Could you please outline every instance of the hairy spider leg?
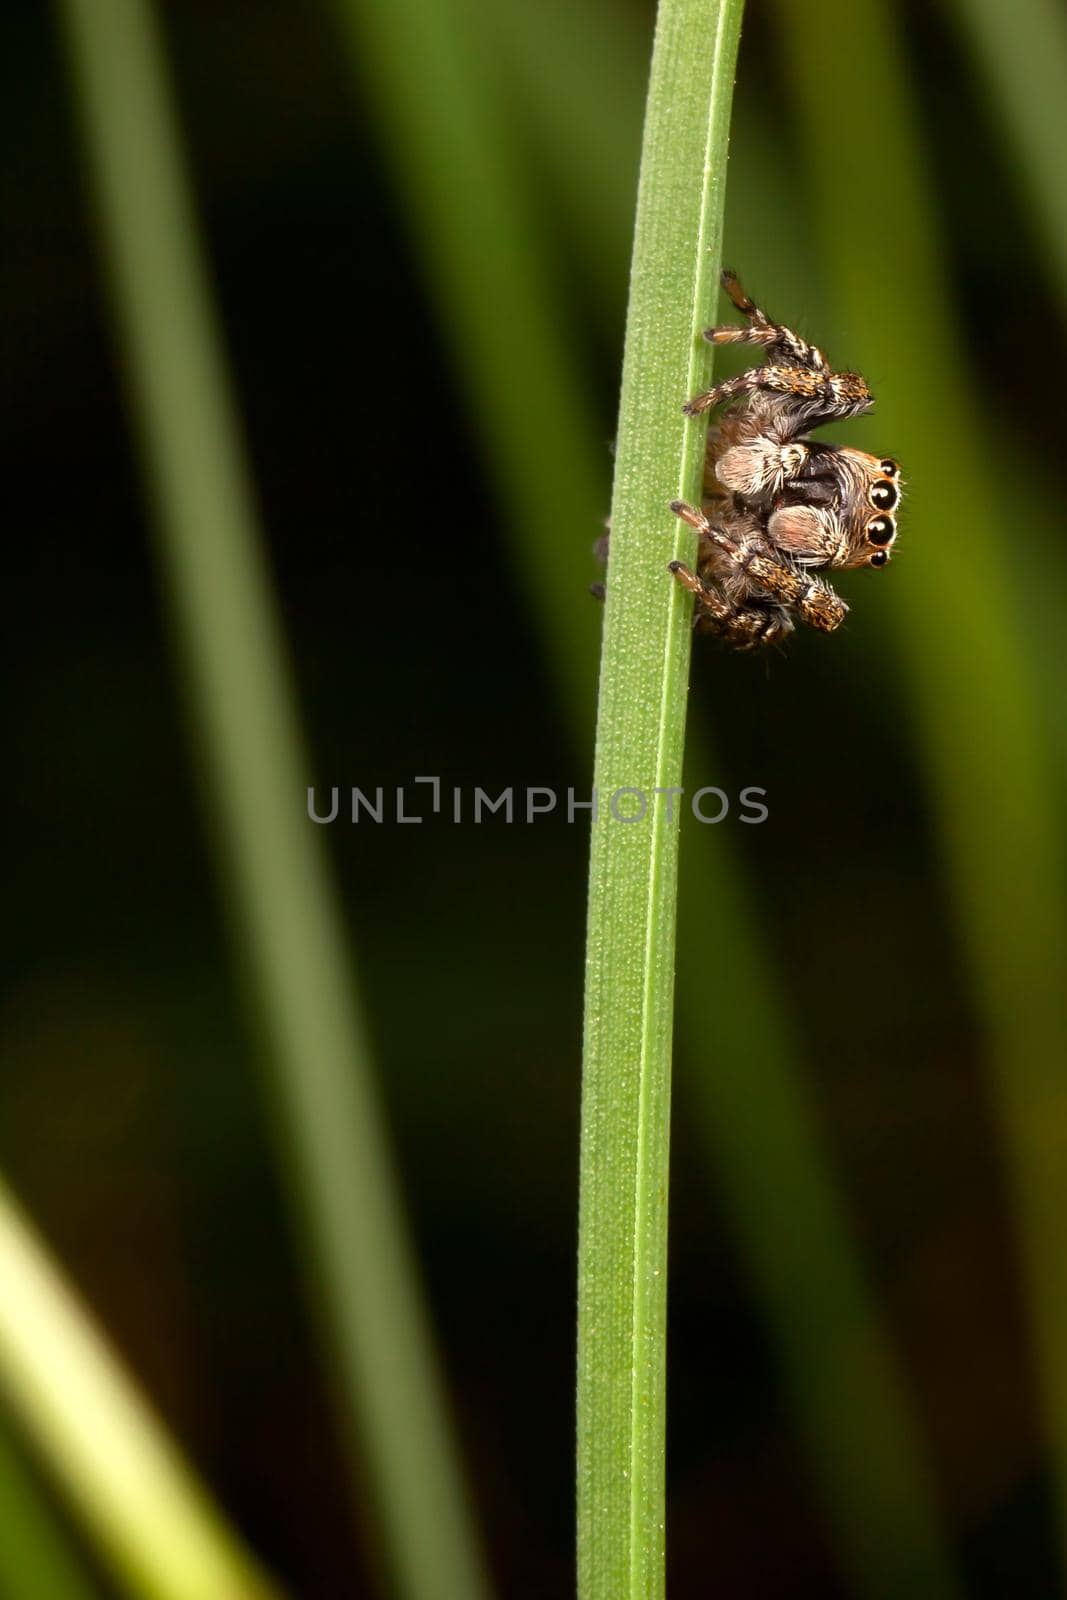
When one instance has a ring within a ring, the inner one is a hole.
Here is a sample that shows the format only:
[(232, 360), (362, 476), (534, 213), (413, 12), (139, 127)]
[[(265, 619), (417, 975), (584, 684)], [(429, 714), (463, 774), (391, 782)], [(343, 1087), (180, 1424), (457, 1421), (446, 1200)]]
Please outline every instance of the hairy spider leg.
[(776, 363), (796, 365), (820, 371), (829, 371), (829, 363), (824, 353), (785, 325), (777, 324), (745, 293), (736, 274), (725, 270), (721, 275), (722, 286), (734, 304), (748, 319), (748, 327), (722, 326), (704, 330), (704, 338), (715, 344), (754, 344), (766, 347), (776, 357)]
[[(819, 631), (832, 632), (840, 626), (848, 612), (848, 607), (829, 587), (806, 573), (801, 573), (766, 556), (759, 541), (745, 536), (735, 540), (723, 529), (713, 526), (705, 514), (681, 501), (672, 501), (670, 509), (722, 552), (757, 587), (779, 604), (796, 611), (803, 621)], [(691, 587), (679, 570), (679, 564), (671, 563), (670, 568), (685, 587)]]
[(724, 381), (684, 404), (682, 408), (687, 415), (699, 415), (735, 398), (762, 390), (784, 395), (796, 402), (797, 427), (811, 428), (831, 420), (855, 416), (871, 407), (873, 399), (865, 381), (859, 374), (818, 372), (810, 368), (770, 364), (750, 369)]
[(741, 651), (777, 642), (792, 631), (792, 624), (780, 610), (728, 602), (680, 561), (672, 561), (668, 567), (680, 584), (694, 595), (698, 607), (693, 626), (700, 631), (714, 634)]

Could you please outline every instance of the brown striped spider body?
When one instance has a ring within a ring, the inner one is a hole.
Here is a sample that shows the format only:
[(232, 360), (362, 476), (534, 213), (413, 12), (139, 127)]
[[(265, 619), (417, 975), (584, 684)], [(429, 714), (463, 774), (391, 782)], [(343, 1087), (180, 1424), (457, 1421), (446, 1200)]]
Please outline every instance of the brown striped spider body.
[(873, 397), (860, 374), (833, 372), (823, 352), (786, 327), (774, 324), (743, 290), (735, 274), (723, 272), (723, 286), (747, 322), (705, 331), (712, 344), (744, 343), (763, 347), (765, 361), (689, 401), (684, 409), (695, 417), (725, 407), (708, 438), (701, 510), (676, 500), (670, 508), (699, 533), (696, 573), (681, 562), (669, 563), (676, 580), (696, 596), (695, 626), (742, 650), (783, 640), (798, 620), (827, 633), (839, 627), (849, 608), (818, 574), (826, 569), (887, 565), (896, 535), (895, 511), (902, 491), (899, 468), (893, 459), (811, 439), (810, 432), (826, 423), (863, 414), (873, 406)]

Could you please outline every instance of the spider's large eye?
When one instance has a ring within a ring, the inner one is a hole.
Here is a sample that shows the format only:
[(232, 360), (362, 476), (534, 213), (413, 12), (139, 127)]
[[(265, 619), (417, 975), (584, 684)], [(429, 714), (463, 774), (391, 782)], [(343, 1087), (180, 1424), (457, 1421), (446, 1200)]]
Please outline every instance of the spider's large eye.
[(891, 458), (886, 458), (879, 463), (880, 471), (886, 476), (890, 478), (897, 478), (899, 475), (899, 465)]
[(869, 542), (876, 545), (883, 546), (891, 542), (895, 535), (896, 529), (893, 519), (889, 516), (882, 515), (872, 519), (868, 524), (866, 530), (866, 535)]
[(889, 552), (883, 549), (875, 552), (869, 557), (869, 564), (873, 567), (881, 567), (887, 564), (889, 557)]
[(886, 479), (876, 480), (869, 490), (869, 499), (874, 506), (883, 511), (890, 510), (896, 505), (899, 498), (899, 492), (895, 483)]

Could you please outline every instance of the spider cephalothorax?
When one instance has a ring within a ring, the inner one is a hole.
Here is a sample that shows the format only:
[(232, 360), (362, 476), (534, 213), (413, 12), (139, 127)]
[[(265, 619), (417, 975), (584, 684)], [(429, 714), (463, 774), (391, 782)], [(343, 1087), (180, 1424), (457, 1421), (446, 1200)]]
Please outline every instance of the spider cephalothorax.
[(823, 352), (767, 317), (744, 292), (736, 276), (724, 272), (721, 282), (747, 324), (705, 330), (713, 344), (748, 343), (764, 347), (767, 360), (686, 403), (686, 412), (698, 416), (722, 404), (727, 407), (708, 436), (702, 510), (674, 501), (671, 509), (697, 530), (700, 540), (696, 574), (679, 561), (669, 564), (677, 579), (697, 597), (696, 626), (744, 649), (779, 640), (792, 630), (794, 616), (826, 633), (839, 627), (849, 608), (813, 572), (819, 569), (886, 565), (896, 536), (895, 510), (902, 490), (899, 468), (893, 459), (810, 439), (809, 432), (825, 423), (863, 414), (874, 404), (865, 380), (857, 373), (833, 373)]
[[(900, 497), (899, 467), (891, 458), (878, 458), (854, 449), (808, 442), (797, 447), (810, 451), (801, 474), (786, 484), (771, 500), (766, 532), (772, 544), (803, 567), (885, 566), (896, 537), (895, 509)], [(710, 464), (719, 482), (723, 482), (720, 462)]]

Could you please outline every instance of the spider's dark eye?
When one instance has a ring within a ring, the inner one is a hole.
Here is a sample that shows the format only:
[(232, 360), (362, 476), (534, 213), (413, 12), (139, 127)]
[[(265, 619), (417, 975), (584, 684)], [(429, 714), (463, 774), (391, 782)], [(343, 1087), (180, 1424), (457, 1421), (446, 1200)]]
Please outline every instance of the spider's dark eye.
[(896, 530), (894, 521), (891, 517), (883, 515), (874, 518), (867, 524), (866, 533), (868, 541), (876, 545), (886, 545), (894, 538)]
[(889, 561), (889, 553), (885, 550), (880, 550), (873, 553), (869, 558), (869, 564), (873, 567), (882, 567)]
[(896, 484), (891, 481), (883, 479), (875, 482), (871, 487), (869, 493), (869, 498), (872, 504), (882, 510), (890, 510), (896, 505), (899, 498), (899, 493)]
[(881, 461), (879, 465), (881, 473), (890, 478), (895, 478), (899, 476), (899, 465), (891, 458), (886, 458)]

